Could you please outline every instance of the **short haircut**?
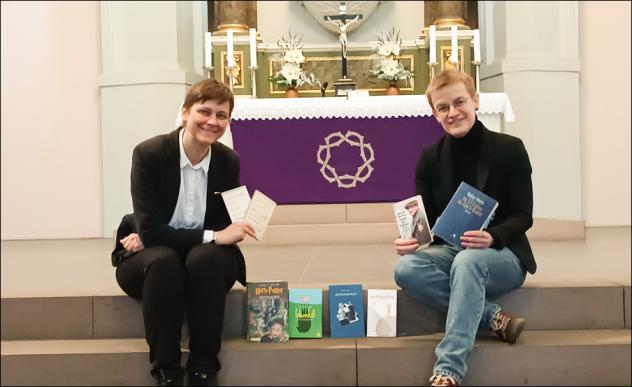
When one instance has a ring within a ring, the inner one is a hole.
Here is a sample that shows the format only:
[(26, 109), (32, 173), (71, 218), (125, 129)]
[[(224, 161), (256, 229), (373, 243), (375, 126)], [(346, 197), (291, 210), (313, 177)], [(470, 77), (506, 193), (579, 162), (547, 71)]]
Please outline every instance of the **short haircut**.
[(222, 103), (229, 101), (229, 114), (232, 114), (234, 106), (234, 97), (232, 92), (228, 86), (214, 79), (205, 79), (194, 84), (188, 92), (183, 103), (183, 108), (189, 109), (197, 102), (203, 103), (208, 100), (213, 100)]
[(446, 70), (443, 70), (432, 79), (427, 87), (425, 92), (428, 102), (432, 109), (434, 109), (434, 105), (432, 99), (432, 94), (436, 91), (448, 86), (459, 83), (463, 83), (469, 95), (473, 98), (476, 96), (476, 91), (474, 79), (469, 75), (461, 71), (450, 69)]

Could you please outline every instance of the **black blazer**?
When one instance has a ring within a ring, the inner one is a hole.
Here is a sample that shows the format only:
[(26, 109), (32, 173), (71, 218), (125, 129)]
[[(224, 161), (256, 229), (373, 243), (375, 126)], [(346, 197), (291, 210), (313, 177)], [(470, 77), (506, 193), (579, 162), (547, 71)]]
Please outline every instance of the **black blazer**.
[[(526, 233), (533, 223), (532, 215), (533, 199), (531, 175), (532, 170), (528, 155), (522, 141), (515, 137), (490, 131), (477, 120), (476, 125), (481, 125), (483, 130), (481, 141), (480, 159), (477, 168), (476, 188), (497, 200), (499, 205), (487, 229), (494, 239), (493, 248), (500, 249), (507, 247), (519, 258), (524, 269), (533, 274), (537, 267)], [(455, 182), (452, 152), (445, 135), (440, 140), (423, 151), (416, 168), (416, 192), (422, 196), (429, 223), (432, 227), (457, 189)], [(442, 243), (439, 239), (433, 243)]]
[[(133, 151), (131, 177), (131, 191), (134, 213), (133, 218), (135, 227), (125, 226), (126, 219), (124, 218), (119, 228), (136, 229), (145, 247), (168, 246), (184, 256), (194, 245), (202, 243), (204, 230), (221, 230), (232, 223), (222, 198), (219, 193), (239, 186), (240, 161), (238, 156), (233, 150), (218, 142), (211, 145), (211, 157), (208, 174), (206, 209), (204, 220), (204, 229), (174, 229), (168, 225), (176, 206), (179, 194), (181, 176), (180, 163), (179, 128), (170, 133), (156, 136), (137, 145)], [(240, 272), (239, 281), (245, 284), (245, 265), (242, 253), (238, 249)]]

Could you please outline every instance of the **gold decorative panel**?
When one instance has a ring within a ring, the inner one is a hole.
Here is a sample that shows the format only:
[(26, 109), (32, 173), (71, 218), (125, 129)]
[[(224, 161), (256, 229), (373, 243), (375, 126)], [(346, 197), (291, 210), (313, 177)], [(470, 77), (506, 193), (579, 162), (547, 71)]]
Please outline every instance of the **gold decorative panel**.
[[(450, 61), (450, 57), (452, 53), (451, 46), (442, 46), (441, 49), (441, 56), (440, 69), (443, 70), (450, 69), (454, 69), (454, 67)], [(463, 68), (463, 61), (464, 57), (463, 46), (458, 46), (457, 51), (458, 49), (458, 59), (456, 71), (457, 70), (461, 71)]]
[[(232, 71), (234, 79), (233, 84), (233, 89), (244, 88), (244, 51), (233, 51), (234, 55), (235, 66)], [(227, 65), (227, 52), (222, 50), (221, 55), (221, 72), (219, 73), (223, 75), (223, 82), (227, 85), (229, 85), (230, 81)]]
[[(369, 75), (372, 65), (368, 55), (348, 55), (347, 60), (347, 74), (353, 81), (357, 83), (356, 89), (367, 89), (371, 91), (384, 91), (388, 85), (387, 81), (371, 78)], [(302, 65), (306, 74), (314, 73), (315, 77), (323, 84), (326, 80), (329, 84), (327, 91), (333, 93), (333, 83), (341, 77), (342, 66), (340, 56), (316, 56), (306, 57), (306, 62)], [(414, 55), (400, 55), (399, 60), (407, 70), (415, 70), (415, 59)], [(282, 67), (282, 60), (269, 59), (269, 72), (268, 76), (271, 77)], [(320, 94), (320, 89), (317, 85), (313, 86), (306, 84), (299, 88), (301, 94)], [(401, 91), (414, 91), (414, 86), (415, 78), (413, 77), (408, 84), (406, 81), (397, 81)], [(271, 95), (279, 95), (284, 93), (285, 87), (269, 82), (269, 91)]]

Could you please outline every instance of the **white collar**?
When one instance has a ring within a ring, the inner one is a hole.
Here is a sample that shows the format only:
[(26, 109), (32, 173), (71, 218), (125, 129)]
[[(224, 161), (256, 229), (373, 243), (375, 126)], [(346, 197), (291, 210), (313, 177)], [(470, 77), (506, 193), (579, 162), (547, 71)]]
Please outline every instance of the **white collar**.
[(198, 164), (194, 166), (187, 157), (183, 147), (183, 137), (185, 129), (183, 127), (180, 131), (179, 136), (180, 161), (180, 168), (182, 169), (189, 165), (194, 169), (202, 168), (205, 174), (208, 174), (211, 156), (211, 148), (209, 145), (209, 149), (205, 157)]

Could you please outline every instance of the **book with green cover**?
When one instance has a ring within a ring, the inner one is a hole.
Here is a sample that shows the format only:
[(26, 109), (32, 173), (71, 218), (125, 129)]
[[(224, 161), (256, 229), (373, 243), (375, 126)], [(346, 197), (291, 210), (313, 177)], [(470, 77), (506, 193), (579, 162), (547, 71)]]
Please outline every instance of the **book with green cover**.
[(322, 338), (322, 289), (298, 289), (289, 289), (289, 315), (288, 319), (289, 333), (291, 338)]
[(247, 283), (247, 340), (255, 342), (284, 342), (289, 339), (287, 319), (288, 319), (288, 285), (287, 281), (274, 281), (270, 282)]

